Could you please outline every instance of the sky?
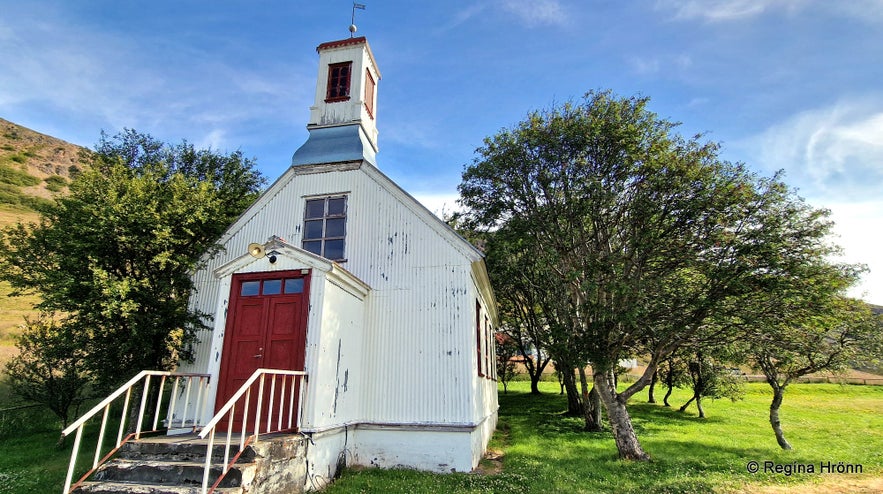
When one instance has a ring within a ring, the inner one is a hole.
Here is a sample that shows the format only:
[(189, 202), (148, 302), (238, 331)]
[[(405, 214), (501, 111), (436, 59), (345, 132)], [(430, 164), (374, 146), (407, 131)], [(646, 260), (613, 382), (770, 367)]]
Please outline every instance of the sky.
[[(530, 111), (578, 99), (588, 90), (610, 89), (620, 96), (647, 95), (653, 113), (680, 124), (678, 133), (720, 143), (722, 158), (745, 163), (762, 176), (784, 171), (784, 180), (813, 206), (830, 209), (844, 261), (865, 263), (871, 270), (852, 294), (883, 305), (883, 261), (880, 254), (883, 192), (883, 0), (449, 0), (436, 2), (361, 0), (367, 9), (356, 11), (357, 34), (368, 38), (382, 76), (378, 84), (379, 168), (433, 211), (454, 210), (460, 176), (484, 138), (516, 124)], [(349, 37), (353, 2), (284, 0), (112, 0), (0, 0), (0, 117), (76, 144), (93, 147), (102, 131), (112, 135), (128, 127), (171, 143), (186, 141), (223, 152), (242, 150), (272, 182), (288, 168), (292, 154), (307, 138), (306, 124), (315, 93), (320, 43)]]

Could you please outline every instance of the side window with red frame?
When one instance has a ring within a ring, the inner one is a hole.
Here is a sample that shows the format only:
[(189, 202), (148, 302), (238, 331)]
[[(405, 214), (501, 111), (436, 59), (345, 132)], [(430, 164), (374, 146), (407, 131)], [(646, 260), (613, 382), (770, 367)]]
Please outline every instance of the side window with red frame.
[(478, 376), (483, 377), (485, 376), (483, 368), (484, 358), (482, 348), (483, 333), (482, 326), (482, 319), (481, 315), (482, 309), (480, 302), (476, 299), (476, 334), (477, 356), (478, 369), (477, 367)]

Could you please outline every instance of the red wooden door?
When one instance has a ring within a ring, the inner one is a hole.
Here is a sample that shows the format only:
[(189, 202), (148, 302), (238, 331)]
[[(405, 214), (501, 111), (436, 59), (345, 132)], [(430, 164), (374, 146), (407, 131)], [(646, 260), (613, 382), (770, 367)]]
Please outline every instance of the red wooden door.
[[(290, 370), (303, 370), (304, 366), (308, 302), (309, 276), (298, 271), (239, 274), (233, 276), (221, 364), (219, 386), (215, 409), (219, 410), (258, 368)], [(291, 375), (284, 382), (279, 376), (275, 382), (274, 404), (268, 403), (272, 381), (269, 377), (265, 378), (264, 391), (264, 406), (261, 411), (263, 431), (270, 411), (274, 414), (273, 421), (274, 427), (281, 409), (283, 426), (288, 422), (288, 399), (292, 394)], [(258, 395), (258, 382), (252, 388), (248, 414), (248, 431), (252, 433)], [(234, 428), (240, 431), (244, 405), (238, 403), (234, 421)], [(299, 384), (293, 389), (295, 400), (293, 411), (298, 412)], [(284, 389), (285, 404), (280, 407)]]

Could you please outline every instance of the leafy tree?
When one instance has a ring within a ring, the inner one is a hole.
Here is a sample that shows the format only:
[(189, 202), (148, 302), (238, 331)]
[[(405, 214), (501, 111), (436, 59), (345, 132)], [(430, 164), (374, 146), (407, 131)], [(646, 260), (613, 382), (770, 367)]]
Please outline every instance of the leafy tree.
[(679, 412), (684, 412), (690, 404), (695, 402), (700, 418), (705, 418), (705, 413), (701, 403), (704, 397), (715, 399), (728, 398), (733, 401), (740, 399), (744, 394), (743, 380), (738, 376), (733, 375), (729, 367), (723, 363), (705, 354), (701, 350), (696, 352), (687, 363), (687, 367), (693, 394), (689, 400), (679, 408)]
[(508, 384), (516, 374), (516, 364), (512, 359), (519, 353), (518, 346), (511, 337), (504, 333), (497, 333), (496, 344), (496, 356), (497, 374), (499, 381), (504, 385), (504, 394), (508, 392)]
[(815, 300), (810, 301), (803, 297), (795, 297), (793, 293), (780, 297), (779, 303), (799, 305), (795, 307), (771, 306), (765, 313), (752, 315), (751, 323), (754, 333), (748, 342), (751, 358), (764, 375), (773, 392), (769, 413), (769, 420), (779, 446), (788, 450), (793, 448), (785, 438), (780, 419), (779, 412), (787, 387), (798, 378), (821, 371), (839, 372), (847, 369), (850, 362), (860, 358), (872, 358), (883, 354), (883, 323), (879, 317), (872, 314), (867, 304), (858, 300), (820, 294)]
[(531, 381), (531, 394), (540, 394), (538, 384), (544, 370), (551, 360), (547, 347), (551, 344), (550, 327), (544, 316), (542, 308), (547, 289), (535, 280), (542, 272), (531, 256), (532, 250), (528, 244), (530, 239), (524, 239), (504, 227), (496, 231), (483, 234), (472, 232), (469, 237), (482, 237), (488, 261), (488, 273), (498, 301), (502, 329), (516, 346), (521, 356)]
[(685, 362), (675, 354), (665, 359), (663, 363), (660, 367), (662, 374), (662, 380), (667, 389), (663, 399), (663, 403), (665, 407), (671, 406), (668, 401), (674, 389), (687, 385), (690, 379), (687, 367)]
[(104, 134), (89, 159), (90, 165), (70, 183), (70, 194), (59, 197), (42, 214), (39, 223), (6, 228), (0, 237), (0, 279), (10, 282), (17, 293), (37, 292), (41, 295), (40, 310), (64, 313), (64, 325), (82, 332), (84, 368), (103, 386), (112, 386), (143, 369), (171, 369), (180, 360), (188, 360), (197, 331), (204, 328), (206, 315), (193, 312), (187, 305), (193, 286), (189, 275), (217, 249), (217, 240), (230, 223), (255, 199), (264, 182), (252, 160), (245, 159), (239, 151), (225, 155), (208, 150), (197, 150), (190, 144), (168, 145), (131, 129), (110, 138)]
[(15, 394), (23, 398), (46, 406), (61, 420), (63, 429), (69, 423), (71, 407), (78, 405), (84, 400), (90, 379), (83, 364), (87, 346), (83, 334), (72, 325), (58, 320), (54, 315), (42, 313), (35, 319), (26, 319), (22, 332), (17, 341), (18, 354), (5, 364), (5, 380)]
[[(726, 342), (737, 337), (738, 326), (730, 322), (726, 312), (735, 308), (730, 299), (758, 289), (757, 276), (776, 268), (781, 259), (789, 259), (785, 269), (795, 268), (808, 261), (795, 246), (817, 239), (813, 220), (791, 214), (792, 192), (776, 178), (760, 179), (740, 165), (719, 160), (717, 145), (675, 135), (676, 125), (647, 111), (647, 98), (617, 98), (608, 92), (589, 92), (582, 101), (530, 113), (524, 121), (485, 140), (473, 164), (466, 169), (459, 187), (468, 222), (489, 232), (506, 227), (526, 240), (531, 259), (542, 269), (535, 281), (548, 287), (543, 312), (559, 348), (550, 348), (554, 356), (560, 347), (572, 354), (571, 362), (591, 362), (594, 382), (606, 411), (621, 459), (649, 460), (639, 443), (626, 408), (630, 398), (649, 383), (659, 364), (680, 347)], [(621, 392), (615, 385), (618, 361), (636, 353), (650, 356), (645, 374)]]

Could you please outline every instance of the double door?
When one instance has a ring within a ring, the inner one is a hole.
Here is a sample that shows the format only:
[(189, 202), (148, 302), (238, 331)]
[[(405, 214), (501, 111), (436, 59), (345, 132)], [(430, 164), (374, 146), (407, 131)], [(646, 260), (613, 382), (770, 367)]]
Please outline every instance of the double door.
[[(233, 275), (216, 404), (216, 411), (226, 403), (257, 369), (304, 370), (304, 365), (308, 308), (309, 272), (293, 271), (253, 273)], [(282, 414), (283, 423), (288, 423), (289, 408), (297, 414), (300, 382), (292, 388), (290, 375), (285, 383), (278, 377), (274, 393), (274, 403), (269, 402), (271, 379), (267, 377), (264, 386), (264, 405), (260, 413), (265, 422), (269, 413), (274, 413), (272, 422), (276, 423), (278, 414)], [(249, 430), (253, 427), (258, 395), (258, 381), (252, 387), (247, 421)], [(240, 403), (234, 416), (234, 429), (240, 430), (244, 408)], [(288, 399), (293, 395), (295, 400), (293, 407), (288, 406)], [(284, 397), (287, 402), (280, 405), (280, 400)]]

